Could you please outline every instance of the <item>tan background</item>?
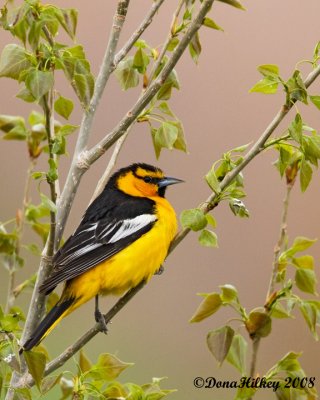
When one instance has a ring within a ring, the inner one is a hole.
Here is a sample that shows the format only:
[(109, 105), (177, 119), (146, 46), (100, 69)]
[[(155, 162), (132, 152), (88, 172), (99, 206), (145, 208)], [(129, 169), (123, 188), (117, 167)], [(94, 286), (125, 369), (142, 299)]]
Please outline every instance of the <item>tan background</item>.
[[(165, 387), (178, 389), (171, 399), (232, 399), (232, 391), (217, 391), (193, 388), (193, 379), (197, 376), (213, 376), (219, 379), (238, 379), (238, 371), (226, 365), (219, 369), (206, 347), (205, 338), (208, 331), (224, 324), (233, 314), (225, 309), (201, 324), (189, 325), (188, 320), (200, 302), (195, 293), (216, 291), (221, 284), (230, 283), (238, 288), (243, 305), (249, 310), (264, 303), (272, 265), (273, 251), (278, 235), (284, 186), (272, 164), (276, 156), (272, 151), (259, 157), (244, 171), (248, 197), (245, 201), (251, 213), (250, 220), (235, 219), (225, 203), (214, 212), (218, 222), (219, 250), (200, 248), (196, 235), (190, 234), (167, 261), (165, 274), (155, 278), (114, 320), (108, 336), (99, 335), (85, 349), (93, 362), (100, 352), (109, 352), (136, 364), (122, 375), (122, 380), (140, 383), (150, 381), (153, 376), (168, 376)], [(266, 63), (278, 64), (283, 77), (288, 78), (299, 60), (311, 58), (314, 46), (319, 39), (319, 19), (320, 5), (318, 0), (301, 1), (297, 0), (262, 0), (254, 2), (245, 1), (247, 11), (243, 12), (219, 3), (214, 5), (211, 17), (225, 29), (224, 33), (203, 29), (201, 33), (203, 48), (199, 65), (195, 66), (187, 53), (177, 68), (181, 84), (181, 92), (175, 92), (170, 104), (185, 126), (189, 150), (189, 154), (164, 151), (159, 161), (155, 159), (146, 125), (135, 125), (117, 165), (123, 166), (136, 161), (143, 161), (161, 166), (167, 174), (187, 180), (185, 184), (169, 188), (168, 196), (178, 212), (197, 205), (207, 198), (209, 191), (202, 178), (216, 159), (226, 150), (256, 139), (271, 120), (282, 103), (284, 95), (268, 96), (248, 93), (248, 89), (260, 78), (255, 66)], [(320, 382), (319, 362), (320, 350), (301, 318), (298, 314), (296, 319), (288, 321), (275, 320), (272, 335), (263, 341), (259, 352), (258, 371), (262, 374), (289, 350), (304, 351), (301, 360), (308, 376), (316, 376)], [(84, 45), (94, 73), (98, 71), (116, 2), (97, 0), (92, 2), (56, 1), (59, 6), (79, 8), (78, 41)], [(25, 152), (21, 143), (1, 142), (1, 220), (8, 220), (19, 206), (27, 163)], [(307, 193), (302, 195), (298, 187), (294, 189), (289, 218), (289, 233), (291, 240), (297, 235), (319, 237), (319, 179), (318, 174)], [(94, 144), (109, 131), (134, 102), (138, 93), (135, 89), (123, 94), (114, 79), (111, 79), (97, 115), (90, 143)], [(45, 342), (52, 356), (56, 355), (93, 324), (93, 304), (88, 304), (68, 318)], [(76, 227), (107, 161), (107, 157), (103, 157), (92, 167), (83, 180), (66, 231), (68, 235)], [(0, 113), (28, 115), (31, 106), (16, 99), (17, 82), (1, 79)], [(176, 2), (167, 1), (155, 21), (155, 26), (148, 30), (144, 38), (155, 46), (163, 41)], [(132, 0), (121, 42), (125, 41), (151, 4), (149, 0)], [(319, 113), (312, 105), (307, 109), (298, 104), (305, 120), (312, 126), (319, 129)], [(26, 277), (37, 269), (38, 259), (30, 259), (23, 272)], [(63, 182), (72, 154), (72, 145), (69, 144), (70, 158), (61, 161), (61, 176)], [(5, 297), (7, 272), (1, 269), (1, 303)], [(71, 118), (72, 123), (79, 124), (81, 111), (77, 107)], [(60, 85), (61, 92), (68, 96), (73, 96), (62, 79)], [(20, 305), (26, 310), (29, 299), (28, 294), (21, 296)], [(319, 266), (320, 247), (318, 243), (312, 251)], [(0, 32), (1, 47), (10, 40), (9, 35)], [(313, 94), (319, 94), (320, 85), (318, 81), (309, 91)], [(264, 391), (258, 395), (259, 399), (272, 398), (272, 393)], [(292, 112), (278, 130), (285, 129), (292, 117)], [(110, 299), (104, 299), (103, 306), (106, 310), (110, 304)], [(69, 363), (68, 368), (73, 369), (75, 364)], [(32, 200), (38, 201), (35, 193)]]

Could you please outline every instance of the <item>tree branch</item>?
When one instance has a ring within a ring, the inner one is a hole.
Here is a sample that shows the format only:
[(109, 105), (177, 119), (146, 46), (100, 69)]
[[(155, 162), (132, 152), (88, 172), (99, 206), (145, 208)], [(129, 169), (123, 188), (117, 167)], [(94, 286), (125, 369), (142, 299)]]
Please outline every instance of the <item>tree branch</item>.
[[(130, 0), (119, 0), (107, 47), (99, 73), (95, 85), (94, 93), (88, 108), (84, 113), (80, 127), (78, 138), (72, 162), (62, 194), (58, 203), (57, 226), (57, 236), (56, 245), (60, 243), (64, 229), (79, 182), (80, 178), (86, 168), (86, 164), (79, 167), (79, 156), (86, 147), (96, 111), (102, 97), (103, 92), (110, 75), (114, 69), (114, 58), (116, 49), (122, 28), (124, 24)], [(82, 171), (81, 175), (78, 173), (79, 169)]]
[(129, 52), (135, 43), (141, 36), (147, 28), (152, 22), (154, 16), (157, 12), (165, 0), (157, 0), (153, 2), (153, 4), (145, 18), (137, 29), (132, 35), (127, 42), (119, 52), (115, 55), (114, 60), (114, 66), (113, 70), (116, 68), (119, 63)]
[(114, 150), (111, 156), (106, 169), (103, 175), (100, 179), (97, 185), (93, 195), (90, 201), (90, 203), (101, 193), (105, 186), (108, 180), (115, 165), (120, 151), (129, 133), (129, 129), (116, 143)]
[[(250, 149), (245, 156), (243, 160), (239, 165), (226, 175), (220, 184), (221, 191), (229, 186), (240, 172), (260, 153), (265, 149), (264, 145), (293, 106), (294, 102), (290, 106), (283, 105), (261, 136)], [(215, 205), (216, 194), (212, 193), (207, 199), (200, 207), (204, 213), (210, 212)], [(305, 80), (304, 83), (307, 89), (319, 76), (320, 74), (320, 65), (310, 73)], [(186, 228), (178, 233), (170, 248), (170, 252), (179, 244), (190, 231), (190, 229)]]
[(152, 81), (155, 74), (155, 73), (159, 67), (166, 53), (169, 44), (171, 40), (174, 36), (173, 33), (173, 29), (174, 27), (182, 7), (185, 2), (185, 0), (179, 0), (179, 3), (177, 8), (173, 16), (172, 23), (171, 22), (169, 33), (160, 53), (156, 61), (153, 66), (148, 79), (148, 87)]

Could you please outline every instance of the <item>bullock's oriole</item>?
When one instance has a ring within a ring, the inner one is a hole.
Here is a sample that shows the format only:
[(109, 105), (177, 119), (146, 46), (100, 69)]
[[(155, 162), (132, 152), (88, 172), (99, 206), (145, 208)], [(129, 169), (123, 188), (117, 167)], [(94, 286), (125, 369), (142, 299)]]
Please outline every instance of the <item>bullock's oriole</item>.
[(103, 191), (88, 207), (79, 226), (76, 230), (54, 256), (53, 261), (53, 271), (40, 287), (40, 292), (47, 294), (53, 291), (59, 283), (65, 282), (64, 289), (58, 302), (44, 318), (32, 335), (22, 346), (22, 350), (30, 350), (49, 334), (61, 319), (92, 298), (96, 297), (95, 317), (96, 321), (101, 323), (106, 331), (105, 321), (98, 307), (98, 295), (120, 294), (136, 286), (143, 280), (148, 281), (158, 270), (166, 257), (170, 244), (176, 234), (177, 228), (176, 216), (174, 210), (168, 201), (164, 197), (167, 185), (183, 182), (175, 178), (165, 177), (161, 170), (150, 165), (139, 163), (119, 170), (109, 180)]

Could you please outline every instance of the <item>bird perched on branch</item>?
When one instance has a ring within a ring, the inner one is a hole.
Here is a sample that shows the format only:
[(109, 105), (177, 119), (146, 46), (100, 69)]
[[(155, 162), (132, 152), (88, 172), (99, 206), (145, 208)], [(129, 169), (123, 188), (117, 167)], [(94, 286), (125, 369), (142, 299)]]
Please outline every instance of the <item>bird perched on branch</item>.
[(155, 167), (142, 163), (131, 165), (116, 172), (109, 180), (103, 191), (88, 207), (79, 226), (54, 256), (52, 273), (42, 284), (39, 290), (46, 295), (53, 291), (58, 284), (65, 283), (60, 299), (45, 317), (30, 337), (22, 346), (22, 351), (31, 349), (47, 336), (60, 320), (84, 303), (95, 297), (95, 318), (106, 332), (106, 324), (98, 305), (98, 295), (120, 294), (136, 286), (143, 281), (148, 281), (160, 268), (167, 255), (169, 247), (177, 231), (176, 215), (171, 205), (164, 197), (167, 186), (181, 182), (180, 179), (165, 177), (162, 171)]

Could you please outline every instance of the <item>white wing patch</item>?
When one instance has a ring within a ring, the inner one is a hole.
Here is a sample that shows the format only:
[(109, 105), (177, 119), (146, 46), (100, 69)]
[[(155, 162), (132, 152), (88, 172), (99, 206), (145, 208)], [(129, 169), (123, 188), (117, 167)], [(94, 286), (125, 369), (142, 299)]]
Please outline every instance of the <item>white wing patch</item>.
[(108, 242), (110, 243), (114, 243), (134, 233), (143, 228), (149, 224), (156, 221), (157, 219), (155, 215), (149, 214), (143, 214), (131, 219), (126, 219), (122, 221), (121, 225), (114, 235), (110, 238)]

